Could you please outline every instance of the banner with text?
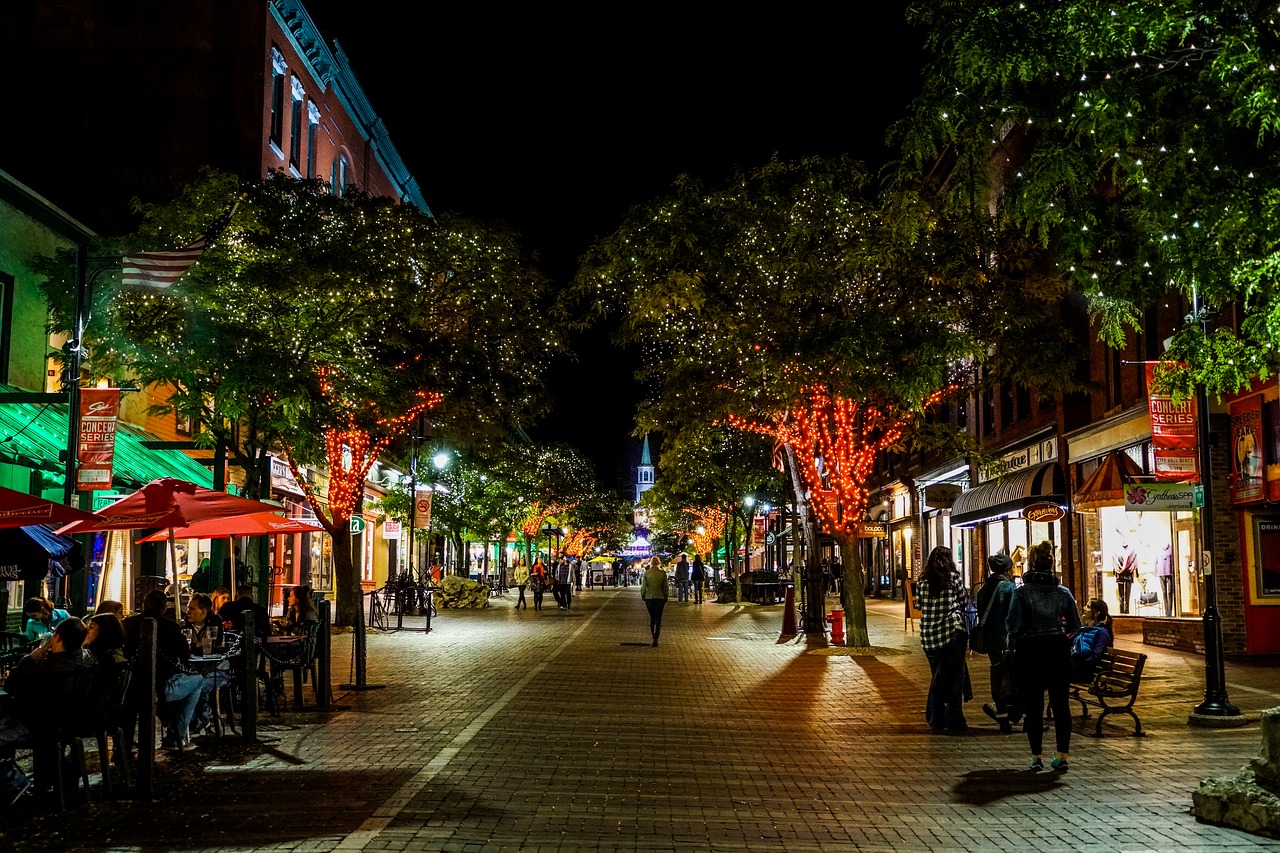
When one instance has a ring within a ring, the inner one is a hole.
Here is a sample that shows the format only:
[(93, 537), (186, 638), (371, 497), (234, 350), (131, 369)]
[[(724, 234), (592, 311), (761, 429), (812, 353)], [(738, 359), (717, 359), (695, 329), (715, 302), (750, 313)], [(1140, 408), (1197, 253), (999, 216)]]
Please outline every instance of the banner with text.
[(1265, 500), (1263, 460), (1264, 441), (1262, 421), (1263, 403), (1262, 395), (1257, 394), (1232, 402), (1230, 406), (1231, 428), (1231, 497), (1233, 505), (1261, 502)]
[(1197, 447), (1197, 410), (1195, 398), (1190, 398), (1176, 404), (1171, 395), (1159, 393), (1151, 390), (1156, 362), (1148, 362), (1145, 366), (1149, 398), (1149, 407), (1152, 429), (1152, 438), (1156, 480), (1165, 481), (1198, 482)]
[(77, 455), (78, 463), (75, 486), (78, 491), (107, 490), (111, 488), (114, 451), (120, 395), (120, 389), (80, 389), (80, 424)]

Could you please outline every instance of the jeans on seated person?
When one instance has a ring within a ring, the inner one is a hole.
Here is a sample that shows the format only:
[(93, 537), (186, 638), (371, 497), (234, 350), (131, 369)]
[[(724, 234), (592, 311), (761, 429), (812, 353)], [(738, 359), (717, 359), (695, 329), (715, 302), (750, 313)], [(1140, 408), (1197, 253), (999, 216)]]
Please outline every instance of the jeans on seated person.
[(205, 697), (204, 688), (205, 679), (196, 674), (179, 673), (170, 677), (165, 684), (160, 697), (163, 703), (161, 710), (161, 717), (170, 728), (170, 736), (182, 742), (189, 740), (191, 723), (201, 701)]

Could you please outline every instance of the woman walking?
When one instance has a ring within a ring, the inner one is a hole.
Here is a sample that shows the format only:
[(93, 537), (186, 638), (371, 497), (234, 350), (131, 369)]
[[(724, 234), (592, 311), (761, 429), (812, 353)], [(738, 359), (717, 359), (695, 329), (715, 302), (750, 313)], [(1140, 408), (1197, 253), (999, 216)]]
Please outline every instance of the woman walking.
[(694, 602), (697, 604), (703, 604), (704, 589), (706, 582), (706, 571), (699, 555), (695, 554), (691, 568), (690, 578), (694, 594)]
[(962, 706), (966, 672), (965, 659), (968, 643), (968, 634), (964, 615), (967, 597), (949, 547), (940, 545), (930, 552), (918, 589), (921, 612), (921, 640), (932, 674), (926, 709), (926, 719), (934, 733), (965, 734), (968, 729)]
[(517, 609), (523, 608), (528, 610), (528, 603), (526, 599), (526, 588), (530, 580), (530, 570), (522, 561), (516, 567), (514, 571), (514, 579), (519, 591), (519, 597), (515, 607)]
[(1067, 771), (1072, 721), (1068, 698), (1071, 670), (1069, 635), (1079, 629), (1080, 621), (1076, 603), (1070, 591), (1059, 583), (1054, 571), (1054, 546), (1046, 540), (1031, 550), (1028, 570), (1023, 577), (1023, 585), (1015, 590), (1011, 599), (1006, 625), (1008, 633), (1016, 644), (1017, 679), (1022, 699), (1025, 727), (1031, 753), (1030, 770), (1037, 771), (1044, 769), (1042, 752), (1045, 692), (1049, 697), (1049, 706), (1053, 713), (1057, 753), (1050, 766), (1057, 771)]
[(660, 559), (655, 556), (650, 559), (648, 568), (644, 573), (641, 580), (641, 596), (648, 610), (653, 648), (658, 646), (663, 611), (669, 595), (668, 577), (666, 571), (662, 568)]
[(535, 612), (542, 610), (543, 597), (548, 585), (548, 579), (545, 567), (542, 562), (539, 556), (530, 570)]

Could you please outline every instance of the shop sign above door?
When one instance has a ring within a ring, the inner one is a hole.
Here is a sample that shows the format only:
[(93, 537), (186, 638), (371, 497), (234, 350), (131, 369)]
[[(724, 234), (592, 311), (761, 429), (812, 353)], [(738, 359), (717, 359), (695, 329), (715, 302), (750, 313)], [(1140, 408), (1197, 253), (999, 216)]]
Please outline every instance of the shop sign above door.
[(963, 491), (960, 485), (949, 483), (936, 483), (925, 487), (924, 493), (925, 497), (925, 503), (930, 507), (937, 509), (946, 509), (952, 507), (956, 499)]
[(1143, 483), (1125, 485), (1124, 506), (1126, 511), (1140, 512), (1155, 511), (1187, 511), (1203, 506), (1203, 487), (1195, 484), (1179, 483)]
[(1033, 523), (1047, 523), (1060, 520), (1065, 516), (1065, 512), (1061, 506), (1048, 500), (1031, 504), (1024, 508), (1023, 512), (1024, 518)]
[(1048, 437), (1036, 443), (1007, 454), (979, 468), (979, 483), (1003, 477), (1021, 470), (1054, 461), (1058, 458), (1057, 437)]

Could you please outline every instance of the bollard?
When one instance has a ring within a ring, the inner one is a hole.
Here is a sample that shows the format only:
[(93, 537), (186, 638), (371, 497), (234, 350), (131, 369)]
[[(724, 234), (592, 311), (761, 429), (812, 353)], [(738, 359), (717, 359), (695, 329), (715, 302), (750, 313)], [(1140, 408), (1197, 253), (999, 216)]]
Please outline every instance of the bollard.
[(785, 589), (784, 598), (784, 618), (781, 632), (781, 636), (794, 636), (797, 632), (797, 624), (795, 610), (795, 594), (794, 585), (788, 584)]
[(318, 708), (322, 710), (328, 709), (330, 701), (331, 688), (330, 657), (331, 635), (330, 627), (331, 623), (331, 612), (332, 603), (328, 600), (323, 600), (320, 605), (319, 611), (320, 623), (317, 639), (318, 670), (315, 688)]
[(835, 608), (825, 620), (831, 624), (831, 639), (834, 644), (843, 644), (845, 640), (843, 617), (843, 611)]
[(241, 691), (242, 698), (241, 721), (243, 737), (246, 742), (253, 742), (257, 740), (258, 693), (257, 684), (257, 646), (253, 610), (245, 609), (244, 614), (244, 629), (242, 637), (242, 657), (243, 663)]
[(139, 711), (138, 753), (137, 774), (139, 795), (145, 800), (150, 800), (153, 792), (156, 728), (156, 620), (148, 617), (143, 619), (140, 628), (140, 644), (133, 678), (141, 678), (145, 686), (143, 693), (144, 701)]

